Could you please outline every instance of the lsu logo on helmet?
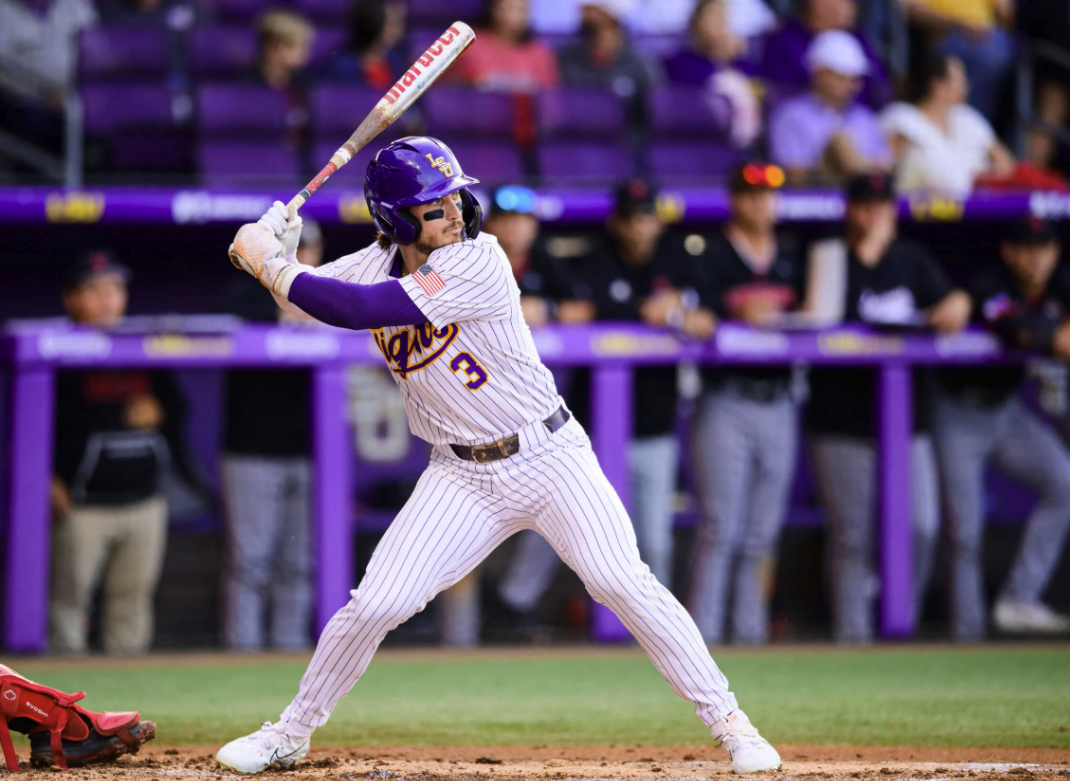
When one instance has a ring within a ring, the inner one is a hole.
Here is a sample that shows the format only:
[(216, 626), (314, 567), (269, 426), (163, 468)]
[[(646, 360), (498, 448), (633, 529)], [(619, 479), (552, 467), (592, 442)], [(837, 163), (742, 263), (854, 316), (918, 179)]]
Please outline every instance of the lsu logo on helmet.
[(451, 164), (446, 160), (444, 156), (440, 156), (436, 159), (429, 153), (424, 155), (430, 163), (432, 168), (439, 170), (447, 178), (453, 177), (453, 172)]

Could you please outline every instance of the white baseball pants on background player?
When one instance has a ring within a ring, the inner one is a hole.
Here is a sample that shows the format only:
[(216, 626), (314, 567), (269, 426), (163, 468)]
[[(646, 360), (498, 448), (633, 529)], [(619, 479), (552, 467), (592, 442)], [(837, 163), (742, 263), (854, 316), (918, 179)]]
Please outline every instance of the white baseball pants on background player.
[(695, 703), (696, 713), (708, 727), (737, 709), (736, 699), (708, 651), (690, 616), (640, 559), (632, 525), (619, 498), (603, 474), (582, 427), (572, 419), (553, 435), (541, 422), (521, 428), (521, 453), (495, 463), (479, 464), (459, 459), (448, 447), (436, 446), (416, 489), (375, 550), (359, 588), (325, 628), (296, 698), (282, 716), (289, 733), (324, 725), (337, 703), (360, 678), (385, 634), (419, 611), (438, 593), (460, 580), (511, 534), (530, 527), (548, 539), (562, 559), (581, 577), (592, 597), (616, 612), (678, 695)]

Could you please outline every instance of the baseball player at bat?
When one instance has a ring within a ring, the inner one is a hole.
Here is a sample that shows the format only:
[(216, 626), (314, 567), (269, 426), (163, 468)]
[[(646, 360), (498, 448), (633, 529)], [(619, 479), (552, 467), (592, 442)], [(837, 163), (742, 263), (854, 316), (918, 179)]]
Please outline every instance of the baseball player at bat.
[(601, 470), (586, 433), (571, 416), (539, 356), (521, 311), (519, 290), (497, 239), (481, 232), (482, 210), (469, 188), (478, 181), (465, 175), (450, 149), (434, 138), (408, 137), (384, 147), (367, 167), (365, 198), (379, 236), (373, 245), (317, 269), (297, 265), (293, 253), (301, 223), (278, 201), (258, 223), (241, 227), (234, 245), (236, 259), (286, 306), (295, 306), (328, 325), (371, 331), (404, 397), (412, 432), (432, 445), (432, 456), (412, 495), (381, 540), (352, 599), (327, 623), (296, 696), (277, 722), (225, 745), (216, 756), (223, 766), (250, 774), (274, 764), (290, 767), (308, 752), (313, 731), (327, 722), (338, 701), (358, 682), (386, 633), (420, 611), (437, 594), (460, 580), (509, 536), (529, 528), (542, 535), (579, 576), (594, 599), (616, 612), (678, 695), (693, 702), (698, 716), (729, 754), (736, 774), (780, 768), (781, 758), (742, 712), (690, 616), (640, 559), (633, 528), (622, 503)]

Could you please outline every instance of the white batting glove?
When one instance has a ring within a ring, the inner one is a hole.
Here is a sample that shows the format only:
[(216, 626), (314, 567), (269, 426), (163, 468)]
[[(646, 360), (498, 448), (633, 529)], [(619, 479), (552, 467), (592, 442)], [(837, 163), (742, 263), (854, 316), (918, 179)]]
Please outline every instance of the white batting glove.
[(258, 224), (267, 227), (282, 244), (284, 249), (284, 257), (290, 262), (296, 262), (295, 257), (296, 250), (299, 243), (303, 222), (299, 214), (290, 219), (286, 205), (279, 201), (275, 201), (269, 210), (258, 220)]

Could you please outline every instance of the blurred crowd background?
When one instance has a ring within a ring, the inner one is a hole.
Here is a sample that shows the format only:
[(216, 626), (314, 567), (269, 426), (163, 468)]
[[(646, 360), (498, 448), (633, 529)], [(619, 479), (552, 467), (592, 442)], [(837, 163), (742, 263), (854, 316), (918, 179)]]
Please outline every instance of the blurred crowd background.
[[(429, 129), (455, 148), (472, 174), (487, 181), (600, 182), (640, 173), (666, 182), (723, 179), (739, 159), (758, 154), (786, 168), (791, 183), (821, 183), (861, 170), (894, 168), (900, 187), (966, 194), (975, 186), (1056, 185), (1066, 164), (1067, 72), (1070, 25), (1064, 3), (1003, 0), (623, 0), (411, 0), (98, 0), (4, 0), (0, 5), (0, 85), (3, 103), (0, 176), (31, 175), (36, 164), (60, 155), (75, 156), (88, 181), (199, 181), (209, 184), (289, 182), (319, 167), (381, 96), (455, 18), (473, 23), (477, 42), (442, 83), (388, 134), (392, 137)], [(361, 177), (361, 158), (340, 176)]]
[[(914, 636), (958, 640), (1070, 634), (1070, 569), (1064, 551), (1070, 523), (1070, 272), (1062, 263), (1063, 225), (1038, 219), (930, 226), (898, 221), (898, 194), (958, 200), (984, 191), (1065, 190), (1070, 102), (1070, 2), (996, 0), (337, 0), (0, 0), (0, 184), (172, 185), (230, 192), (297, 189), (317, 170), (408, 66), (456, 18), (473, 24), (478, 40), (438, 86), (328, 185), (357, 192), (369, 157), (391, 138), (425, 132), (447, 141), (468, 173), (482, 179), (486, 224), (510, 258), (531, 328), (627, 320), (704, 341), (733, 319), (761, 329), (818, 328), (853, 322), (886, 329), (947, 333), (982, 327), (1031, 358), (1024, 366), (915, 371), (913, 460)], [(141, 653), (152, 647), (305, 648), (312, 642), (308, 424), (266, 427), (274, 409), (310, 404), (306, 371), (61, 371), (52, 487), (53, 541), (50, 648), (55, 653)], [(709, 643), (826, 639), (859, 645), (874, 641), (878, 598), (872, 369), (726, 368), (683, 365), (637, 372), (630, 466), (633, 517), (644, 562), (684, 600)], [(168, 327), (204, 327), (208, 315), (289, 326), (257, 283), (231, 270), (223, 253), (236, 225), (4, 225), (2, 318), (52, 317), (99, 329), (159, 328), (159, 315), (181, 313)], [(581, 586), (539, 536), (525, 532), (391, 636), (394, 642), (545, 642), (586, 638), (590, 608)], [(426, 449), (407, 433), (403, 409), (385, 369), (353, 368), (349, 381), (356, 467), (357, 556), (363, 564), (426, 462)], [(564, 228), (539, 220), (539, 190), (549, 186), (613, 193), (608, 220)], [(313, 266), (356, 250), (374, 239), (368, 226), (306, 222), (298, 257)], [(847, 205), (843, 221), (779, 225), (778, 198), (792, 187), (842, 191)], [(659, 194), (687, 187), (723, 188), (731, 206), (724, 224), (674, 224)], [(590, 376), (580, 369), (554, 372), (574, 414), (589, 422)]]

